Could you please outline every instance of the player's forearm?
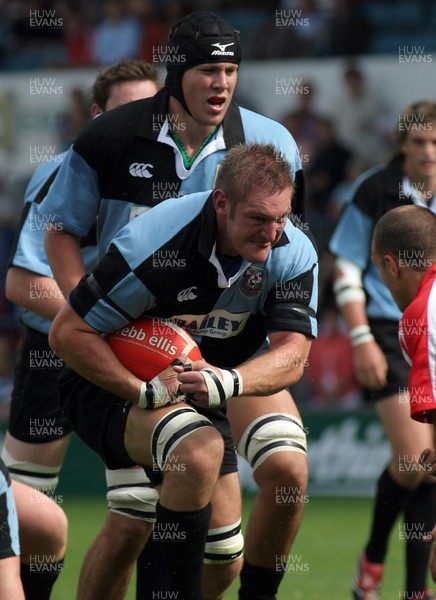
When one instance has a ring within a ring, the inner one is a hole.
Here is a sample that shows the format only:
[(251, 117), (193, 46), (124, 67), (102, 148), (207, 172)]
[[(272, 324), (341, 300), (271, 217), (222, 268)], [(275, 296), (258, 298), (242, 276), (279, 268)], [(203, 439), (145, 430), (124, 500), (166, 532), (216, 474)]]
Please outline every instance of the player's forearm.
[(346, 259), (340, 257), (335, 261), (334, 274), (334, 289), (336, 302), (345, 321), (349, 332), (353, 332), (357, 327), (356, 335), (363, 335), (365, 326), (368, 329), (368, 320), (366, 312), (366, 300), (362, 285), (362, 275), (361, 270), (357, 265)]
[(287, 343), (282, 345), (272, 346), (269, 352), (257, 357), (238, 368), (243, 381), (243, 395), (250, 396), (261, 396), (276, 393), (298, 382), (303, 375), (304, 369), (307, 364), (311, 344), (311, 340), (305, 339), (296, 343)]
[(53, 320), (56, 315), (63, 305), (65, 300), (55, 280), (18, 267), (9, 267), (6, 279), (6, 294), (8, 299), (12, 302), (48, 320)]
[(136, 404), (139, 398), (142, 381), (129, 372), (117, 359), (108, 345), (100, 334), (85, 324), (67, 303), (55, 319), (49, 333), (49, 344), (58, 356), (63, 359), (65, 363), (83, 377), (98, 386), (124, 399)]
[(50, 266), (59, 287), (66, 298), (78, 283), (81, 278), (85, 273), (85, 269), (80, 249), (80, 238), (65, 231), (61, 231), (55, 228), (50, 228), (47, 232), (45, 240), (45, 247)]

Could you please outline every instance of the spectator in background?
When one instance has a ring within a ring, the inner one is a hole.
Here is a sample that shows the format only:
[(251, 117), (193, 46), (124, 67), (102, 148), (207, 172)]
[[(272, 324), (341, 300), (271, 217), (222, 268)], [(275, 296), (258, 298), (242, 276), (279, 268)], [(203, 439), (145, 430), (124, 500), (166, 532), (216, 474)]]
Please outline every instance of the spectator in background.
[[(323, 56), (327, 50), (328, 38), (328, 20), (329, 12), (321, 6), (319, 0), (297, 0), (293, 9), (295, 17), (295, 23), (294, 27), (295, 35), (295, 56), (305, 56), (310, 57)], [(286, 5), (286, 2), (281, 3)]]
[(318, 144), (318, 127), (322, 117), (314, 107), (313, 101), (316, 94), (316, 88), (313, 82), (296, 77), (289, 78), (291, 83), (295, 83), (289, 91), (293, 91), (293, 95), (297, 100), (297, 108), (284, 116), (281, 122), (293, 135), (300, 150), (300, 154), (308, 157), (309, 163), (317, 150)]
[(346, 179), (348, 166), (353, 156), (351, 150), (338, 140), (332, 121), (326, 118), (318, 118), (315, 128), (315, 134), (317, 142), (317, 147), (306, 169), (307, 179), (308, 202), (307, 206), (309, 213), (314, 213), (324, 219), (324, 226), (326, 225), (325, 217), (334, 224), (336, 220), (336, 215), (331, 209), (330, 197), (334, 189)]
[(66, 66), (71, 67), (84, 67), (88, 66), (92, 63), (91, 52), (91, 46), (93, 31), (93, 27), (91, 23), (83, 12), (77, 8), (69, 5), (64, 6), (64, 24), (63, 28), (65, 51), (65, 58)]
[(104, 66), (126, 59), (138, 58), (141, 40), (141, 25), (139, 19), (128, 11), (124, 0), (105, 0), (103, 7), (103, 19), (95, 28), (92, 35), (91, 52), (92, 61), (97, 65)]
[(369, 52), (371, 46), (372, 36), (372, 26), (364, 14), (363, 9), (364, 2), (357, 2), (354, 0), (332, 0), (332, 6), (329, 25), (329, 40), (327, 54), (335, 56), (352, 56), (365, 54)]
[(159, 4), (159, 10), (156, 5), (152, 0), (128, 0), (128, 4), (131, 14), (136, 16), (141, 24), (141, 39), (139, 52), (140, 58), (153, 64), (157, 53), (155, 48), (162, 48), (167, 42), (167, 38), (172, 24), (178, 21), (189, 12), (186, 7), (185, 3), (178, 0), (165, 0)]
[(348, 66), (343, 73), (343, 82), (344, 86), (340, 93), (340, 97), (334, 105), (332, 116), (340, 140), (349, 147), (356, 157), (362, 160), (368, 168), (377, 164), (385, 159), (385, 144), (381, 127), (382, 120), (388, 111), (388, 107), (378, 92), (369, 85), (362, 71), (354, 66)]
[(68, 108), (68, 112), (61, 119), (58, 128), (59, 152), (65, 151), (69, 148), (77, 134), (88, 122), (90, 119), (90, 112), (88, 99), (84, 91), (79, 88), (73, 88), (70, 93), (70, 104)]

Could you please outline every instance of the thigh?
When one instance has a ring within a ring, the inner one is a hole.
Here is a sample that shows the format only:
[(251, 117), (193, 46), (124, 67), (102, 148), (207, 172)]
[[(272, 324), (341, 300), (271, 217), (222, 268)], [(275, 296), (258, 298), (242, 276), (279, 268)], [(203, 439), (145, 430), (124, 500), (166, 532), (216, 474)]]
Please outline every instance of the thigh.
[(4, 448), (16, 461), (35, 462), (39, 465), (56, 467), (63, 464), (64, 458), (71, 440), (72, 434), (66, 436), (56, 440), (37, 444), (22, 441), (13, 437), (10, 432), (7, 432), (5, 437)]

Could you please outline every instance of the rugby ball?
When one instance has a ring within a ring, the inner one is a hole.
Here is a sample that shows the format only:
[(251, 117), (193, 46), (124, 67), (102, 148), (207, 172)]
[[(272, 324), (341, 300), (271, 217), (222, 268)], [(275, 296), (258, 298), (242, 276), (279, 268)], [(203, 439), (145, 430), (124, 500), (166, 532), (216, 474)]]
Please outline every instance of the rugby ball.
[(171, 321), (152, 317), (141, 317), (120, 330), (106, 335), (105, 339), (120, 362), (131, 372), (139, 378), (148, 382), (165, 369), (177, 358), (183, 353), (187, 355), (187, 363), (193, 362), (202, 358), (200, 350), (194, 339), (184, 330)]

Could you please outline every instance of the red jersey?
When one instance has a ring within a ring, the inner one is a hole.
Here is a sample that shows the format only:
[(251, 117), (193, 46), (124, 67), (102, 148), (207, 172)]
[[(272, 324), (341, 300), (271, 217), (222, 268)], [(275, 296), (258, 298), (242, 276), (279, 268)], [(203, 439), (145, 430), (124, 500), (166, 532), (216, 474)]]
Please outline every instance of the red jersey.
[(409, 386), (411, 413), (412, 418), (418, 421), (432, 423), (431, 411), (436, 410), (436, 265), (433, 265), (426, 273), (421, 282), (417, 293), (414, 299), (404, 312), (399, 324), (399, 333), (400, 343), (405, 359), (411, 366), (411, 371), (409, 379)]

